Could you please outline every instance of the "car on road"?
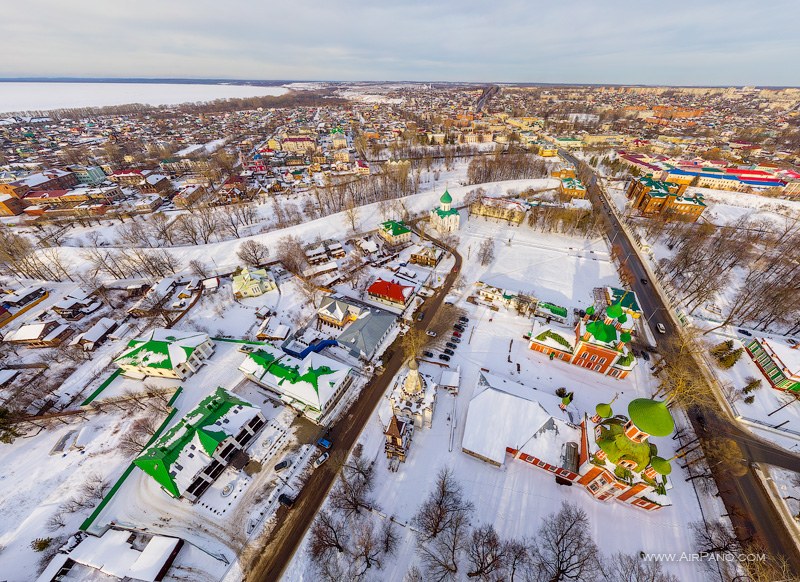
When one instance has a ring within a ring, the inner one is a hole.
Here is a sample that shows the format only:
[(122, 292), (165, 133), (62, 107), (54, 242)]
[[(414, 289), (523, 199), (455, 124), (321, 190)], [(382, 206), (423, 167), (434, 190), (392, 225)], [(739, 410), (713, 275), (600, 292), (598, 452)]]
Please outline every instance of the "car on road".
[(453, 332), (453, 336), (457, 338), (461, 338), (462, 337), (462, 333), (456, 330), (456, 331)]
[(642, 278), (641, 277), (640, 282), (644, 285), (648, 284), (648, 280), (644, 278)]
[(454, 351), (451, 349), (447, 348), (442, 351), (449, 356), (453, 356), (454, 355)]
[(285, 494), (281, 494), (278, 499), (279, 503), (287, 508), (291, 508), (295, 503), (296, 499), (290, 496)]
[(750, 337), (752, 337), (752, 333), (747, 330), (743, 329), (742, 330), (741, 328), (736, 330), (743, 335)]
[(324, 437), (322, 437), (317, 440), (317, 445), (325, 449), (330, 449), (331, 445), (332, 447), (332, 442)]
[(431, 358), (434, 356), (433, 352), (428, 351), (424, 351), (423, 354), (424, 357)]
[(427, 330), (425, 334), (431, 337), (436, 337), (437, 335), (437, 333), (436, 332), (431, 330)]
[(461, 342), (461, 340), (458, 336), (457, 338), (455, 335), (451, 337), (449, 341), (457, 344)]
[(650, 357), (647, 351), (643, 350), (641, 353), (642, 358), (646, 361), (650, 361)]
[(450, 356), (445, 354), (439, 354), (438, 358), (441, 360), (446, 361), (450, 361)]
[(313, 466), (315, 468), (317, 468), (323, 464), (329, 458), (329, 454), (330, 453), (326, 452), (319, 457), (314, 461)]
[(419, 312), (416, 318), (416, 319), (418, 322), (423, 320), (425, 316), (425, 312)]
[(459, 316), (459, 321), (462, 322), (467, 323), (469, 322), (469, 318), (465, 316), (461, 316), (460, 318)]
[(664, 325), (660, 322), (656, 324), (656, 327), (659, 333), (664, 334), (666, 333), (666, 329)]
[(447, 348), (453, 349), (457, 349), (458, 345), (455, 343), (450, 342), (446, 342), (445, 344)]
[(290, 459), (286, 459), (282, 461), (275, 465), (274, 470), (277, 472), (281, 471), (291, 466), (292, 464), (292, 460)]

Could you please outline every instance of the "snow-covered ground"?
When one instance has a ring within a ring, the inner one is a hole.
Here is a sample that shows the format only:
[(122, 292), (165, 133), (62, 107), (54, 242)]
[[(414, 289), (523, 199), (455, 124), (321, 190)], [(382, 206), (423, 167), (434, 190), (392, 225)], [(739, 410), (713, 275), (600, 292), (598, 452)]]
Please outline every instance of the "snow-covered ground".
[[(473, 253), (462, 274), (467, 284), (456, 305), (466, 310), (471, 322), (449, 366), (461, 368), (461, 392), (454, 397), (440, 390), (431, 428), (416, 429), (407, 461), (395, 472), (390, 472), (383, 451), (384, 440), (381, 419), (390, 417), (388, 399), (382, 400), (380, 414), (373, 418), (360, 437), (364, 457), (374, 460), (378, 478), (374, 496), (383, 513), (394, 518), (400, 528), (401, 548), (380, 573), (380, 580), (400, 582), (415, 559), (415, 534), (406, 526), (431, 488), (440, 467), (451, 466), (468, 499), (476, 505), (472, 524), (492, 523), (502, 537), (529, 538), (536, 534), (542, 518), (556, 510), (563, 499), (579, 504), (589, 514), (593, 536), (603, 552), (692, 552), (693, 545), (688, 523), (701, 518), (696, 494), (676, 466), (669, 495), (672, 506), (650, 514), (617, 502), (603, 503), (593, 500), (583, 488), (558, 486), (549, 473), (509, 458), (500, 469), (460, 452), (468, 405), (475, 389), (481, 368), (488, 368), (492, 373), (552, 394), (558, 387), (567, 387), (576, 394), (570, 410), (578, 415), (618, 395), (614, 408), (623, 412), (631, 399), (651, 395), (654, 382), (644, 361), (622, 382), (561, 362), (553, 362), (529, 348), (521, 336), (530, 330), (530, 320), (501, 309), (497, 312), (464, 301), (478, 278), (516, 290), (532, 290), (537, 296), (572, 308), (589, 304), (593, 286), (619, 283), (602, 242), (538, 233), (524, 226), (518, 228), (477, 217), (462, 225), (460, 251), (465, 258)], [(308, 535), (282, 579), (290, 582), (316, 580), (307, 551)], [(473, 257), (479, 242), (489, 236), (496, 240), (496, 261), (482, 268)], [(705, 573), (697, 564), (676, 563), (666, 567), (683, 581), (705, 580)], [(654, 439), (661, 455), (670, 456), (676, 442), (669, 439)], [(441, 367), (422, 362), (420, 372), (439, 379)]]
[(239, 98), (270, 95), (279, 96), (289, 91), (282, 87), (263, 87), (227, 84), (172, 84), (150, 83), (120, 83), (106, 82), (92, 83), (4, 82), (0, 87), (0, 113), (6, 113), (87, 107), (97, 107), (137, 103), (152, 105), (167, 105), (191, 102), (201, 102), (224, 98)]

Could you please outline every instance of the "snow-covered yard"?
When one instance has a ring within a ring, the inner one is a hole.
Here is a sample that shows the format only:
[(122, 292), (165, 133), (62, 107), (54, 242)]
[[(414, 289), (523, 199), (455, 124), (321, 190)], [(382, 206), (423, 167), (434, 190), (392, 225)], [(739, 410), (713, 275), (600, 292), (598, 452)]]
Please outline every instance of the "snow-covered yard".
[[(563, 500), (579, 504), (589, 515), (593, 538), (604, 552), (691, 552), (693, 545), (688, 523), (701, 518), (696, 494), (679, 469), (673, 472), (668, 493), (672, 506), (650, 513), (615, 502), (603, 503), (594, 500), (583, 488), (559, 486), (548, 473), (507, 456), (504, 466), (497, 468), (460, 451), (468, 407), (482, 368), (496, 375), (551, 393), (564, 386), (576, 394), (568, 409), (576, 416), (593, 410), (595, 405), (618, 396), (613, 408), (623, 411), (632, 399), (651, 395), (654, 383), (645, 361), (623, 382), (548, 358), (531, 350), (521, 336), (530, 330), (531, 321), (503, 309), (497, 312), (464, 301), (478, 279), (507, 288), (534, 292), (539, 297), (571, 308), (589, 305), (592, 287), (619, 283), (603, 241), (584, 241), (558, 235), (543, 235), (526, 227), (514, 228), (481, 219), (471, 219), (461, 230), (460, 252), (467, 258), (487, 236), (496, 239), (496, 261), (482, 268), (474, 258), (466, 263), (463, 275), (467, 285), (457, 304), (472, 320), (448, 366), (461, 369), (461, 389), (457, 397), (439, 390), (432, 427), (416, 429), (407, 461), (391, 473), (383, 451), (385, 426), (380, 421), (391, 416), (388, 399), (382, 400), (380, 413), (370, 422), (360, 437), (364, 457), (374, 460), (378, 478), (373, 497), (384, 513), (400, 525), (400, 549), (379, 574), (382, 580), (399, 582), (416, 559), (415, 535), (407, 525), (434, 483), (439, 467), (451, 467), (467, 498), (475, 504), (472, 524), (492, 523), (502, 538), (530, 538), (536, 534), (543, 517), (557, 510)], [(283, 577), (286, 581), (315, 580), (314, 568), (307, 553), (308, 536)], [(666, 567), (682, 581), (705, 580), (705, 573), (697, 564), (675, 563)], [(676, 441), (655, 438), (661, 456), (670, 457)], [(443, 368), (423, 361), (419, 371), (438, 380)]]

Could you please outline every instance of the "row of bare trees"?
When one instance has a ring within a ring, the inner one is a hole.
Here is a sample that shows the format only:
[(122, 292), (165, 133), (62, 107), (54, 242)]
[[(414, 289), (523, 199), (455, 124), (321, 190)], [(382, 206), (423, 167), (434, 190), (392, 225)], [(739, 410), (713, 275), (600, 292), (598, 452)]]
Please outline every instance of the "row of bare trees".
[(529, 539), (502, 539), (491, 524), (482, 524), (472, 527), (473, 504), (464, 498), (463, 491), (449, 468), (439, 470), (433, 489), (411, 522), (416, 532), (418, 564), (411, 567), (406, 577), (409, 582), (441, 582), (474, 578), (483, 581), (508, 581), (551, 582), (608, 580), (625, 581), (676, 582), (676, 578), (663, 572), (660, 563), (642, 561), (639, 557), (619, 553), (605, 559), (593, 539), (590, 522), (586, 513), (576, 505), (564, 502), (558, 511), (543, 518), (536, 536)]
[(781, 228), (743, 218), (730, 227), (719, 228), (706, 224), (697, 226), (678, 223), (663, 225), (662, 238), (674, 251), (673, 257), (660, 261), (660, 270), (680, 294), (690, 313), (714, 299), (735, 283), (736, 292), (723, 315), (722, 325), (747, 324), (762, 330), (779, 330), (789, 334), (800, 331), (800, 294), (796, 292), (800, 285), (800, 220), (788, 220)]
[(476, 184), (506, 180), (534, 178), (542, 178), (548, 176), (548, 169), (544, 160), (533, 156), (527, 153), (511, 153), (503, 155), (499, 151), (496, 156), (475, 158), (469, 164), (467, 174), (468, 184)]

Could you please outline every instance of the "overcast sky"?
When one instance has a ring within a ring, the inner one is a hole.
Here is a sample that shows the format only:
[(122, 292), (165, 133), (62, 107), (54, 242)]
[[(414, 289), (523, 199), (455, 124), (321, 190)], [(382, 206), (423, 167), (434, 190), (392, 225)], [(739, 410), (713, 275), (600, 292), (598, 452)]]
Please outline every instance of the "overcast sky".
[(313, 0), (271, 1), (257, 0), (27, 0), (5, 2), (0, 23), (0, 77), (34, 76), (227, 78), (238, 79), (357, 80), (423, 80), (520, 82), (724, 85), (800, 85), (800, 0), (546, 0)]

